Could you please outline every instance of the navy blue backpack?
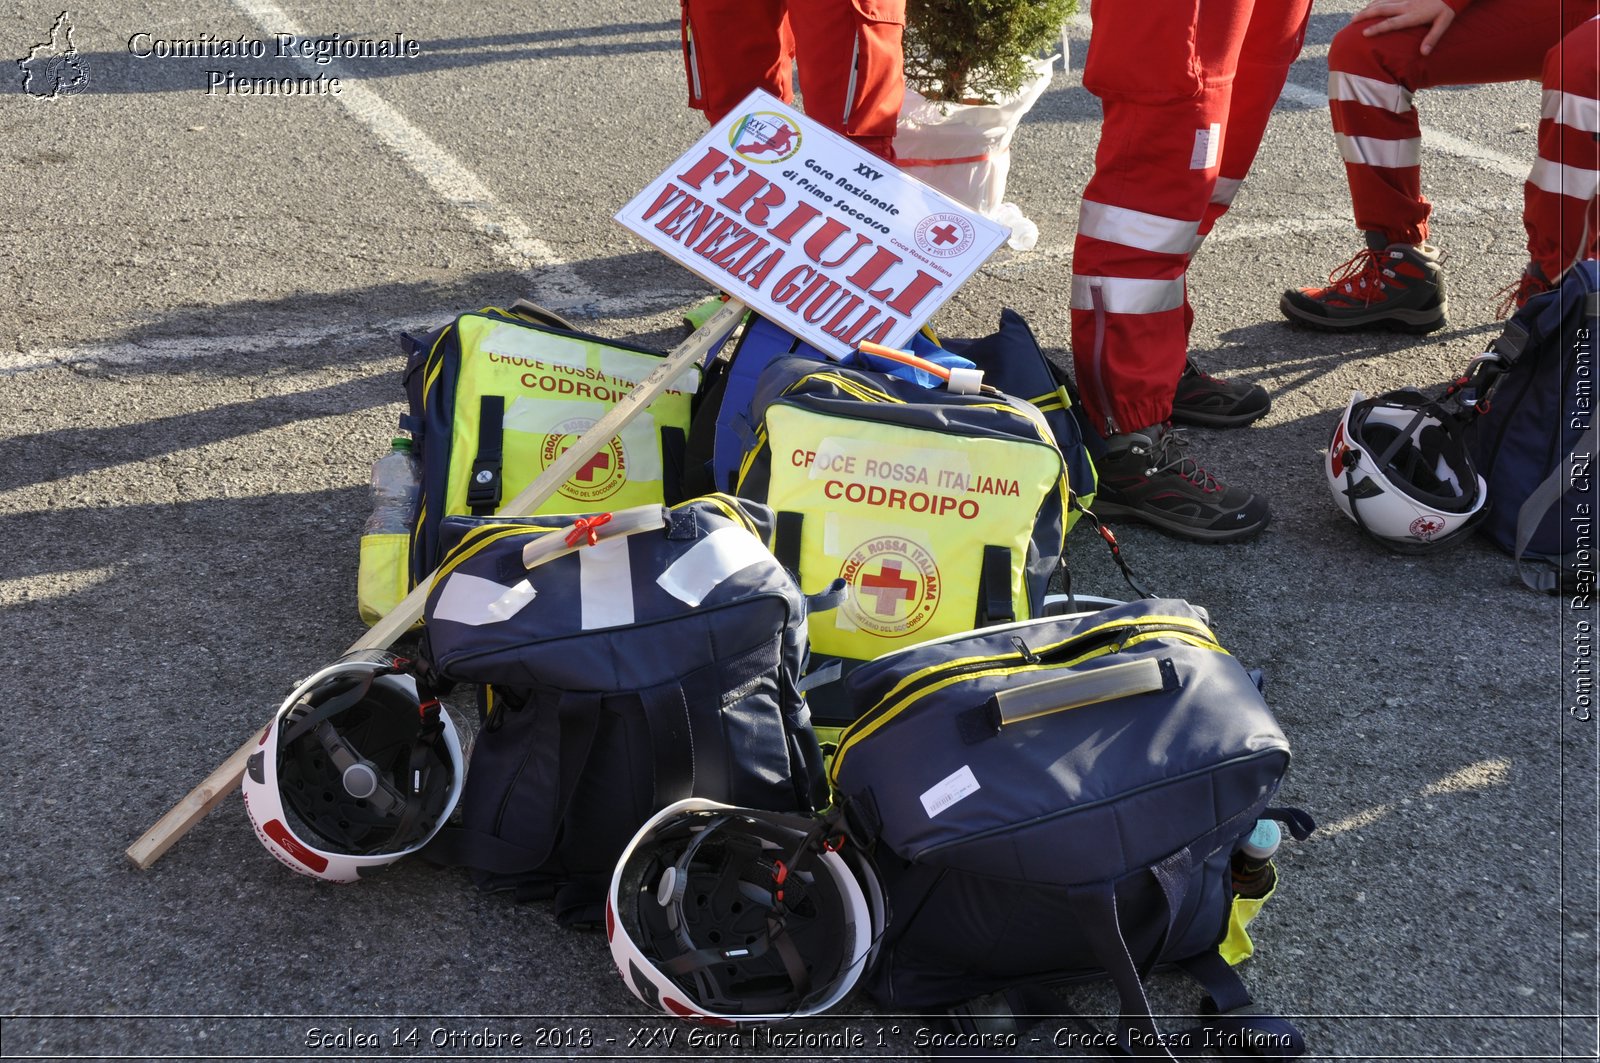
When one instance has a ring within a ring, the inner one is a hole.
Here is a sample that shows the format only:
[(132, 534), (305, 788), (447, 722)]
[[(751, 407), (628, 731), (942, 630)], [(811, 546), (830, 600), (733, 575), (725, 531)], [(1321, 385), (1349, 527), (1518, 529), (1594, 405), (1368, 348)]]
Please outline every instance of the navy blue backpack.
[(1600, 318), (1600, 262), (1580, 261), (1567, 271), (1559, 287), (1530, 299), (1508, 322), (1486, 358), (1477, 361), (1464, 402), (1476, 401), (1476, 414), (1468, 426), (1468, 446), (1488, 489), (1489, 511), (1478, 530), (1516, 560), (1520, 576), (1529, 587), (1550, 592), (1572, 588), (1585, 578), (1593, 585), (1594, 527), (1600, 501), (1590, 464), (1596, 449), (1596, 339)]
[[(526, 899), (553, 897), (560, 922), (589, 923), (599, 920), (607, 883), (627, 842), (650, 814), (691, 795), (767, 811), (809, 813), (825, 802), (821, 755), (797, 681), (806, 667), (808, 610), (833, 606), (837, 594), (806, 597), (769, 551), (773, 514), (764, 506), (725, 496), (708, 496), (649, 514), (649, 507), (591, 516), (451, 517), (442, 524), (446, 556), (432, 584), (419, 656), (427, 683), (438, 693), (457, 683), (479, 686), (480, 727), (470, 758), (459, 823), (442, 829), (422, 854), (435, 863), (466, 866), (485, 890), (509, 890)], [(530, 562), (542, 550), (550, 560)], [(618, 532), (629, 521), (639, 530)]]

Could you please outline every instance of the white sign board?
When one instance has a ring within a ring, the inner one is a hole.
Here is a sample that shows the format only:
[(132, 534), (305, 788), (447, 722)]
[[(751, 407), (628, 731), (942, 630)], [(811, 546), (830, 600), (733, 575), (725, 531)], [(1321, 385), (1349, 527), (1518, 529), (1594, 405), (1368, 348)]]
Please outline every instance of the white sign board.
[(766, 93), (758, 90), (707, 133), (696, 145), (617, 213), (616, 220), (682, 265), (830, 355), (841, 357), (865, 341), (900, 347), (1006, 238), (1009, 230), (905, 174)]

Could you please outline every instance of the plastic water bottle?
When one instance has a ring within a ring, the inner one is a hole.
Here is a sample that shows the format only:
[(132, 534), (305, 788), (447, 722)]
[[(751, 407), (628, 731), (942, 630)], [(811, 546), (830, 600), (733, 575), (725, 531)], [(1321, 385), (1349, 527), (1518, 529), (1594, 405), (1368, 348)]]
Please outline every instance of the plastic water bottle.
[(1232, 881), (1234, 893), (1241, 898), (1257, 898), (1266, 896), (1276, 884), (1276, 873), (1270, 861), (1281, 843), (1281, 830), (1275, 820), (1261, 819), (1234, 855), (1232, 861)]
[(392, 441), (392, 449), (372, 465), (373, 509), (363, 529), (364, 535), (409, 534), (420, 480), (419, 463), (412, 449), (412, 439), (397, 436)]

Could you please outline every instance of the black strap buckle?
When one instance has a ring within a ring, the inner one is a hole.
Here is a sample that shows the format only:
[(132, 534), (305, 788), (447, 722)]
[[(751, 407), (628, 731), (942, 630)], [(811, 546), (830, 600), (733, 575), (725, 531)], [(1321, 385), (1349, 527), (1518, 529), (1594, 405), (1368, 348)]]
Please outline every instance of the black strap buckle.
[(492, 514), (500, 506), (502, 481), (501, 464), (497, 459), (479, 459), (472, 467), (466, 499), (467, 504), (474, 515)]

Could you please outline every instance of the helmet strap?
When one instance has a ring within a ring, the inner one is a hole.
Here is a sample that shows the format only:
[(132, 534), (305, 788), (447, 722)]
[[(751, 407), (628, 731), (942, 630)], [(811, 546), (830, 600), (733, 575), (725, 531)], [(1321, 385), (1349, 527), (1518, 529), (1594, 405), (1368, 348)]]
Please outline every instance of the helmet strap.
[(1375, 459), (1376, 469), (1381, 470), (1387, 468), (1399, 451), (1408, 444), (1414, 444), (1413, 434), (1419, 425), (1432, 411), (1431, 406), (1416, 409), (1411, 418), (1395, 437), (1382, 454)]
[[(784, 889), (805, 888), (793, 870), (808, 851), (819, 854), (837, 846), (833, 840), (843, 838), (838, 819), (817, 819), (783, 856), (772, 861), (773, 885), (769, 895), (770, 910), (766, 918), (765, 932), (753, 943), (733, 948), (696, 948), (689, 935), (683, 905), (690, 866), (698, 848), (730, 818), (725, 815), (715, 816), (688, 844), (673, 866), (674, 888), (666, 903), (669, 924), (685, 951), (661, 964), (663, 971), (676, 978), (688, 977), (717, 964), (759, 958), (770, 951), (776, 954), (790, 982), (795, 1011), (812, 991), (811, 975), (785, 925)], [(769, 1001), (744, 1001), (748, 1013), (774, 1010)], [(722, 871), (724, 881), (741, 873), (737, 864), (730, 862)]]
[(290, 745), (332, 717), (360, 703), (370, 691), (375, 675), (368, 673), (351, 689), (314, 707), (303, 698), (296, 704), (295, 709), (303, 707), (308, 711), (294, 719), (292, 725), (280, 741), (282, 746)]

